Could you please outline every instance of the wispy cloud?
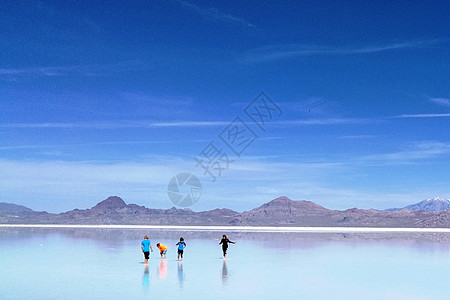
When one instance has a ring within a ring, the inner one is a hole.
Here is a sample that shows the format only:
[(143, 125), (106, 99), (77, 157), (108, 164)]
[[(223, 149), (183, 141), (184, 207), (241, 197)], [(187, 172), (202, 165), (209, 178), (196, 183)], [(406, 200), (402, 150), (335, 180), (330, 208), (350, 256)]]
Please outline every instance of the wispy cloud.
[(209, 8), (203, 8), (187, 1), (179, 0), (175, 0), (175, 1), (192, 10), (205, 17), (232, 24), (249, 27), (256, 28), (254, 25), (242, 18), (225, 13), (224, 13), (213, 7)]
[(355, 118), (315, 118), (313, 119), (308, 119), (290, 120), (280, 121), (267, 124), (280, 125), (290, 125), (288, 126), (297, 125), (336, 125), (357, 124), (372, 123), (377, 121), (373, 119)]
[(450, 107), (450, 99), (446, 98), (430, 98), (429, 101), (436, 104), (443, 106)]
[(225, 126), (227, 125), (231, 122), (217, 121), (183, 121), (179, 122), (168, 122), (152, 123), (151, 126), (154, 127), (206, 127)]
[[(45, 160), (47, 161), (16, 161), (0, 160), (0, 168), (5, 171), (0, 176), (0, 189), (9, 201), (29, 199), (33, 201), (53, 201), (46, 207), (35, 207), (39, 209), (52, 209), (58, 211), (76, 208), (87, 208), (110, 195), (123, 195), (129, 201), (155, 207), (170, 207), (172, 203), (167, 199), (167, 184), (172, 176), (183, 170), (192, 168), (192, 161), (182, 160), (178, 158), (168, 156), (163, 158), (155, 157), (149, 161), (136, 163), (132, 162), (122, 162), (118, 163), (85, 161), (75, 162)], [(75, 199), (74, 204), (70, 204), (71, 199)], [(152, 205), (149, 200), (153, 200)]]
[(450, 113), (444, 113), (438, 114), (434, 113), (431, 113), (427, 114), (406, 114), (394, 116), (388, 117), (391, 118), (430, 118), (437, 118), (450, 117)]
[(419, 141), (421, 142), (416, 142), (409, 145), (403, 150), (395, 152), (387, 153), (374, 154), (361, 157), (357, 159), (358, 162), (369, 163), (374, 163), (378, 165), (386, 165), (412, 163), (416, 161), (426, 160), (438, 157), (442, 155), (446, 155), (450, 153), (450, 143), (447, 143), (435, 141)]
[[(252, 208), (295, 189), (299, 188), (299, 182), (305, 185), (310, 181), (321, 178), (321, 174), (335, 173), (341, 170), (339, 164), (329, 163), (280, 163), (266, 157), (248, 157), (244, 160), (236, 160), (222, 175), (215, 184), (211, 183), (210, 177), (204, 175), (201, 168), (195, 168), (194, 160), (190, 158), (182, 158), (170, 156), (153, 156), (137, 162), (116, 162), (44, 160), (40, 161), (0, 160), (0, 169), (4, 170), (0, 176), (0, 192), (10, 200), (29, 198), (36, 202), (36, 197), (42, 197), (55, 203), (46, 207), (35, 207), (39, 209), (69, 210), (75, 207), (82, 208), (87, 208), (110, 195), (120, 195), (128, 202), (136, 203), (150, 207), (168, 207), (173, 206), (167, 196), (167, 184), (173, 176), (180, 172), (191, 172), (201, 179), (204, 194), (196, 207), (212, 208), (221, 207), (237, 208), (243, 205), (243, 199), (247, 200), (255, 198), (255, 202), (247, 204)], [(69, 203), (74, 198), (75, 205)]]
[[(96, 129), (100, 130), (111, 129), (136, 128), (152, 128), (177, 127), (181, 128), (186, 127), (224, 127), (230, 124), (231, 121), (179, 121), (159, 122), (137, 121), (119, 121), (115, 122), (95, 122), (65, 123), (57, 122), (35, 123), (12, 123), (0, 124), (0, 128), (19, 129), (71, 129), (75, 128), (84, 129)], [(266, 122), (267, 125), (280, 126), (295, 126), (318, 125), (338, 125), (371, 123), (375, 121), (371, 119), (351, 118), (330, 118), (328, 119), (321, 118), (317, 119), (309, 119), (287, 120), (282, 121)]]
[[(371, 183), (368, 190), (361, 190), (348, 184), (335, 184), (331, 179), (341, 178), (349, 175), (358, 176), (357, 164), (346, 162), (282, 162), (273, 157), (255, 157), (249, 156), (233, 162), (216, 183), (212, 183), (209, 177), (204, 175), (202, 169), (196, 168), (192, 159), (169, 156), (156, 156), (134, 162), (112, 162), (47, 160), (43, 161), (0, 160), (0, 189), (3, 197), (11, 201), (30, 206), (35, 209), (50, 209), (61, 211), (77, 208), (88, 208), (110, 195), (119, 195), (127, 202), (158, 208), (166, 208), (173, 205), (167, 198), (167, 183), (177, 173), (186, 171), (195, 173), (202, 182), (202, 198), (192, 209), (199, 210), (226, 207), (239, 210), (251, 209), (281, 195), (286, 195), (296, 200), (311, 200), (330, 208), (344, 209), (355, 206), (361, 207), (376, 206), (383, 209), (392, 206), (392, 200), (399, 201), (399, 197), (407, 195), (401, 193), (395, 194), (383, 185), (377, 187), (376, 192), (369, 191), (374, 187)], [(398, 153), (380, 155), (375, 158), (366, 157), (365, 165), (370, 162), (382, 164), (387, 158), (393, 163), (399, 159), (424, 159), (449, 152), (450, 144), (435, 142), (420, 142), (405, 150)], [(412, 198), (420, 200), (428, 196), (421, 186), (419, 198), (413, 188), (408, 190), (409, 200), (405, 199), (406, 203), (410, 203)], [(384, 201), (390, 206), (383, 206)]]
[(362, 46), (358, 45), (354, 46), (325, 46), (301, 44), (289, 44), (270, 46), (252, 49), (243, 54), (242, 62), (253, 63), (277, 60), (303, 56), (322, 56), (326, 55), (330, 56), (343, 55), (359, 55), (398, 50), (429, 47), (442, 42), (442, 40), (424, 40), (420, 41), (409, 41), (397, 43), (374, 45), (370, 45)]
[(0, 124), (0, 128), (14, 128), (45, 129), (70, 129), (74, 128), (87, 129), (110, 129), (133, 128), (147, 128), (170, 127), (205, 127), (226, 126), (231, 122), (213, 121), (190, 121), (168, 122), (158, 122), (136, 121), (120, 121), (118, 122), (96, 122), (74, 123), (18, 123)]
[[(31, 149), (36, 149), (55, 148), (55, 147), (59, 148), (70, 147), (91, 146), (124, 145), (139, 145), (156, 144), (173, 143), (178, 141), (174, 139), (175, 140), (160, 140), (138, 141), (116, 141), (106, 142), (86, 143), (64, 144), (32, 144), (20, 145), (0, 146), (0, 150), (10, 150)], [(209, 140), (191, 140), (194, 141), (202, 141), (206, 142)], [(51, 152), (46, 152), (49, 153)]]
[(8, 79), (20, 77), (27, 77), (31, 78), (40, 77), (59, 77), (72, 75), (83, 76), (107, 76), (116, 73), (145, 68), (148, 65), (138, 62), (123, 62), (121, 63), (98, 65), (61, 66), (39, 67), (22, 68), (0, 69), (0, 78), (4, 78)]

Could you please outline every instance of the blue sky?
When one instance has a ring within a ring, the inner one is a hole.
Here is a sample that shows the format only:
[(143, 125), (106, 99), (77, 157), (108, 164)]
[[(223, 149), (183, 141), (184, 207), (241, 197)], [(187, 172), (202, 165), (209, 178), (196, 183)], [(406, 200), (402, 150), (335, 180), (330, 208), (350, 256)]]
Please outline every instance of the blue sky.
[[(119, 195), (127, 202), (158, 208), (173, 207), (167, 195), (167, 184), (176, 173), (190, 172), (199, 177), (203, 187), (201, 199), (189, 208), (196, 210), (226, 207), (241, 211), (253, 208), (282, 195), (298, 200), (309, 200), (332, 209), (400, 207), (435, 196), (450, 198), (449, 170), (450, 134), (448, 129), (450, 114), (450, 28), (448, 24), (450, 3), (444, 1), (396, 3), (392, 1), (217, 1), (171, 0), (133, 3), (93, 1), (13, 1), (0, 6), (0, 201), (22, 204), (37, 210), (56, 212), (89, 207), (111, 195)], [(240, 118), (258, 137), (237, 157), (219, 137), (236, 116)], [(211, 142), (232, 160), (214, 182), (194, 161)], [(261, 130), (243, 111), (263, 91), (283, 112), (272, 116)]]

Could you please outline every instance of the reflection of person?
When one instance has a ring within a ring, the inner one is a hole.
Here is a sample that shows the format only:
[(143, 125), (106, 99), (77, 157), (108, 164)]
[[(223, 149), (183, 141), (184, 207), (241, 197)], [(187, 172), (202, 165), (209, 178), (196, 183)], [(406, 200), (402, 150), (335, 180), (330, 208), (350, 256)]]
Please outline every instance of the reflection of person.
[(222, 271), (222, 284), (225, 285), (228, 278), (228, 271), (226, 263), (226, 260), (223, 260)]
[(160, 251), (161, 259), (164, 258), (164, 259), (166, 258), (167, 248), (168, 250), (167, 246), (164, 245), (160, 243), (156, 243), (158, 244), (156, 245)]
[(147, 264), (148, 262), (150, 251), (150, 249), (152, 253), (153, 251), (150, 240), (149, 240), (148, 236), (145, 236), (143, 241), (141, 243), (141, 248), (144, 254), (144, 263)]
[(159, 266), (158, 272), (159, 276), (159, 278), (165, 278), (167, 275), (167, 261), (165, 260), (161, 260)]
[(178, 278), (180, 286), (181, 288), (183, 285), (184, 275), (183, 270), (183, 266), (182, 262), (178, 262)]
[(184, 241), (183, 237), (181, 237), (179, 242), (175, 245), (178, 246), (178, 251), (177, 260), (180, 260), (180, 256), (181, 257), (181, 261), (183, 260), (183, 256), (184, 248), (187, 246), (185, 242)]
[(219, 244), (220, 245), (222, 245), (223, 255), (224, 259), (226, 259), (226, 256), (228, 247), (228, 243), (230, 243), (234, 244), (236, 243), (231, 241), (226, 237), (228, 236), (224, 235), (223, 236)]
[(148, 290), (150, 281), (149, 274), (148, 264), (146, 264), (145, 267), (143, 276), (142, 283), (143, 286), (146, 291)]

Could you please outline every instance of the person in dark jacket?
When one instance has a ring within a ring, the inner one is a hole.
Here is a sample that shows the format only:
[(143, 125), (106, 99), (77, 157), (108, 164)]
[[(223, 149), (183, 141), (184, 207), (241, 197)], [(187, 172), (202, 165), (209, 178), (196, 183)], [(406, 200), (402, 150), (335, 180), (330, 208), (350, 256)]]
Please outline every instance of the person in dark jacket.
[(223, 236), (219, 244), (220, 245), (222, 245), (223, 255), (224, 259), (226, 259), (226, 256), (228, 247), (228, 243), (236, 244), (235, 243), (235, 242), (229, 240), (226, 235), (223, 235)]

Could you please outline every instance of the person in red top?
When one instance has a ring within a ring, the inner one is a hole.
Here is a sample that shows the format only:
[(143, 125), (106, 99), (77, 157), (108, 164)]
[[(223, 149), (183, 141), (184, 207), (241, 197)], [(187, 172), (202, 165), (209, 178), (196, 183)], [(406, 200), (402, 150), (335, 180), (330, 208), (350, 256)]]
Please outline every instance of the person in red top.
[(160, 251), (161, 259), (166, 258), (167, 248), (168, 250), (167, 246), (164, 245), (160, 243), (157, 243), (156, 245)]

